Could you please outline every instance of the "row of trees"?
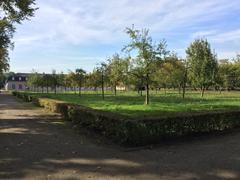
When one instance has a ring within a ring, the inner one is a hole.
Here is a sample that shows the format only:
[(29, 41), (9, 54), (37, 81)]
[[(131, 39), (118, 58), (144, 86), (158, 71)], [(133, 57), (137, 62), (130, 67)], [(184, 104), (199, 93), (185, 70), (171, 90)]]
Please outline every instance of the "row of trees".
[(185, 97), (186, 87), (196, 89), (201, 91), (201, 96), (204, 96), (204, 93), (207, 89), (212, 88), (219, 90), (226, 89), (233, 89), (240, 86), (240, 64), (239, 57), (234, 61), (218, 61), (216, 53), (213, 52), (208, 41), (203, 39), (198, 39), (191, 43), (186, 52), (186, 59), (181, 59), (174, 53), (167, 50), (167, 44), (165, 40), (155, 43), (152, 39), (147, 29), (137, 30), (134, 27), (125, 29), (130, 38), (130, 42), (121, 50), (126, 53), (123, 57), (116, 53), (105, 62), (101, 63), (91, 72), (87, 73), (82, 69), (78, 69), (74, 72), (70, 72), (69, 74), (56, 74), (55, 70), (52, 74), (45, 74), (41, 75), (36, 73), (32, 75), (29, 80), (29, 85), (36, 87), (47, 87), (47, 93), (49, 86), (56, 90), (57, 86), (74, 88), (78, 87), (80, 96), (82, 87), (86, 87), (96, 89), (101, 88), (102, 92), (102, 96), (104, 99), (104, 87), (111, 87), (115, 95), (117, 95), (117, 86), (123, 86), (129, 89), (136, 89), (141, 96), (144, 89), (145, 91), (145, 104), (149, 104), (149, 91), (153, 89), (157, 90), (171, 88), (177, 88), (184, 98)]

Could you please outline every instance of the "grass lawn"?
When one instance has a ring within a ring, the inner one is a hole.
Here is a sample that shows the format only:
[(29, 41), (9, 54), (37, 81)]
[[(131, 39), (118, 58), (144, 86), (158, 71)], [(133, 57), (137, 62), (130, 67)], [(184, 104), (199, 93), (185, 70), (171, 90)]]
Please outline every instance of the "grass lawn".
[(59, 100), (90, 107), (96, 109), (104, 110), (113, 112), (132, 117), (159, 116), (167, 116), (172, 115), (177, 113), (181, 113), (201, 111), (205, 111), (221, 109), (233, 109), (240, 108), (240, 92), (235, 91), (229, 92), (223, 92), (220, 95), (219, 92), (206, 92), (205, 97), (201, 98), (199, 92), (187, 92), (185, 99), (182, 99), (181, 95), (174, 91), (171, 91), (166, 94), (163, 92), (156, 94), (155, 92), (151, 92), (150, 105), (144, 105), (144, 96), (140, 96), (135, 92), (122, 92), (115, 96), (111, 93), (108, 92), (105, 97), (105, 100), (102, 100), (101, 94), (96, 94), (88, 92), (83, 92), (81, 97), (72, 93), (66, 94), (58, 94), (56, 95), (52, 93), (48, 94), (34, 93), (30, 93), (35, 96), (42, 97), (46, 97)]

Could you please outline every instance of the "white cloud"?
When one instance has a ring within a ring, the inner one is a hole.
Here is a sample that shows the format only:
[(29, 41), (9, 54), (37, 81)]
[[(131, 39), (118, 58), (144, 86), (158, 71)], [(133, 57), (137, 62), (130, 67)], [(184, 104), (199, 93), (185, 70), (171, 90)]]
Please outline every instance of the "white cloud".
[[(35, 17), (21, 25), (17, 29), (17, 33), (15, 37), (16, 53), (13, 57), (16, 61), (20, 58), (24, 59), (30, 55), (31, 61), (37, 61), (24, 68), (31, 70), (30, 66), (43, 63), (47, 64), (47, 66), (36, 66), (42, 70), (51, 68), (56, 66), (58, 69), (71, 68), (76, 64), (90, 69), (101, 59), (116, 51), (110, 48), (120, 44), (126, 44), (128, 40), (126, 35), (123, 30), (133, 24), (138, 28), (149, 28), (153, 34), (156, 40), (164, 38), (171, 40), (171, 50), (176, 50), (180, 56), (184, 57), (186, 48), (192, 39), (199, 37), (207, 37), (213, 45), (220, 57), (233, 56), (240, 48), (240, 27), (231, 27), (230, 23), (228, 29), (220, 23), (226, 21), (224, 17), (234, 13), (239, 16), (240, 4), (239, 0), (172, 0), (105, 0), (46, 0), (37, 0), (38, 10)], [(38, 56), (42, 56), (40, 61), (36, 60)], [(13, 66), (15, 68), (20, 68), (20, 64)], [(55, 61), (48, 61), (48, 59), (55, 59)], [(79, 50), (79, 54), (74, 52)], [(88, 52), (84, 52), (86, 48)], [(96, 46), (98, 51), (96, 53)], [(94, 58), (96, 56), (101, 58)], [(77, 61), (78, 59), (83, 61)]]
[[(52, 0), (48, 1), (42, 0), (38, 0), (39, 9), (35, 18), (30, 23), (27, 36), (35, 36), (35, 32), (39, 34), (38, 36), (45, 40), (46, 36), (54, 42), (60, 42), (76, 44), (82, 44), (98, 42), (103, 43), (112, 43), (121, 41), (126, 37), (123, 32), (126, 27), (135, 24), (136, 26), (141, 28), (146, 27), (150, 28), (153, 32), (158, 33), (174, 31), (176, 32), (182, 28), (190, 28), (200, 22), (208, 21), (219, 17), (229, 10), (240, 9), (238, 1), (214, 0), (190, 1), (180, 0), (154, 0), (150, 1), (128, 0), (115, 1), (111, 0), (94, 0), (90, 1), (80, 0), (67, 0), (69, 1), (59, 0), (58, 3)], [(20, 39), (26, 39), (20, 35)]]
[(210, 35), (211, 40), (217, 43), (225, 43), (231, 41), (231, 42), (235, 42), (240, 44), (240, 29), (236, 29), (236, 30), (226, 32), (215, 34), (217, 35), (211, 36)]
[(221, 50), (223, 51), (219, 51), (218, 56), (219, 59), (230, 59), (235, 58), (238, 53), (239, 55), (239, 51), (229, 51)]
[(199, 31), (192, 34), (191, 37), (192, 39), (199, 38), (206, 38), (212, 35), (214, 35), (218, 32), (215, 30), (209, 30), (207, 31)]

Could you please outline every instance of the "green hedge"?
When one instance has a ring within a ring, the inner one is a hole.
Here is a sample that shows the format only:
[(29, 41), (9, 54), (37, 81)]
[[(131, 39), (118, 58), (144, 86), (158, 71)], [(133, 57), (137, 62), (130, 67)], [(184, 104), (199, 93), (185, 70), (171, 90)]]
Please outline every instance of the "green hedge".
[(93, 109), (77, 105), (70, 104), (60, 101), (43, 98), (36, 98), (26, 93), (19, 93), (15, 92), (12, 94), (29, 102), (31, 101), (38, 105), (46, 108), (51, 111), (61, 113), (67, 119), (79, 127), (84, 127), (110, 138), (116, 142), (123, 144), (134, 146), (144, 145), (158, 143), (164, 139), (172, 138), (197, 134), (207, 133), (217, 131), (222, 131), (226, 129), (230, 129), (240, 127), (240, 110), (236, 110), (214, 111), (190, 114), (180, 115), (173, 117), (136, 119), (134, 120), (128, 119), (122, 116), (108, 112)]

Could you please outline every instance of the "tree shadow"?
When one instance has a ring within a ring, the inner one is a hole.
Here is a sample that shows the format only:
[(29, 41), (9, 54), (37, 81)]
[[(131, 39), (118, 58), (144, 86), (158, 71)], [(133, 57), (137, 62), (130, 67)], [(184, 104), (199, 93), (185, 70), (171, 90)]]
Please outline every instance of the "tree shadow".
[(40, 116), (30, 116), (24, 115), (26, 119), (0, 119), (0, 137), (1, 141), (0, 152), (0, 179), (9, 178), (23, 178), (40, 172), (44, 175), (53, 175), (57, 173), (64, 177), (72, 178), (89, 176), (89, 174), (94, 177), (139, 177), (154, 178), (158, 179), (162, 177), (190, 179), (240, 179), (240, 153), (239, 133), (235, 133), (224, 136), (186, 142), (159, 146), (153, 149), (144, 149), (136, 151), (126, 151), (126, 149), (115, 146), (101, 145), (94, 143), (89, 137), (85, 137), (74, 133), (68, 125), (61, 123), (61, 119), (56, 119), (48, 115)]
[[(1, 108), (0, 112), (4, 115), (0, 117), (0, 179), (34, 178), (35, 177), (42, 179), (128, 179), (208, 179), (215, 180), (231, 179), (235, 180), (240, 179), (240, 133), (238, 132), (210, 138), (195, 138), (190, 141), (182, 141), (174, 143), (159, 145), (152, 149), (141, 149), (133, 151), (116, 145), (109, 145), (97, 143), (98, 139), (97, 137), (90, 138), (89, 136), (85, 136), (84, 133), (78, 134), (72, 130), (70, 126), (62, 121), (60, 117), (55, 114), (41, 112), (38, 110), (29, 110), (27, 103), (21, 103), (11, 98), (7, 98), (0, 103), (6, 104), (5, 108), (10, 108), (17, 114), (6, 115)], [(27, 109), (25, 111), (20, 108)], [(18, 114), (15, 112), (22, 112)]]

